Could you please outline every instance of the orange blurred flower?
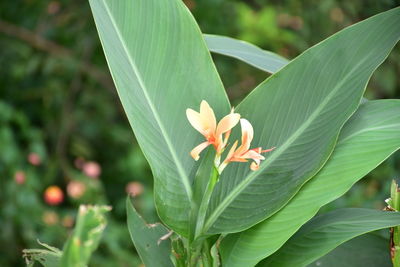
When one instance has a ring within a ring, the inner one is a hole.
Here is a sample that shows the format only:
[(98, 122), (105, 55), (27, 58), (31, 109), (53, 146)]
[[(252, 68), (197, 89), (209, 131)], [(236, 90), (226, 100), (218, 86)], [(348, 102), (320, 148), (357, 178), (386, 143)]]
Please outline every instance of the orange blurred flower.
[(45, 211), (43, 214), (42, 219), (45, 224), (50, 225), (54, 225), (58, 223), (59, 219), (58, 214), (52, 211)]
[(44, 199), (47, 204), (52, 205), (58, 205), (63, 202), (64, 196), (64, 195), (61, 189), (57, 186), (53, 186), (50, 186), (45, 190), (44, 195)]
[(74, 224), (74, 218), (72, 216), (66, 215), (62, 220), (62, 225), (67, 228), (71, 228)]

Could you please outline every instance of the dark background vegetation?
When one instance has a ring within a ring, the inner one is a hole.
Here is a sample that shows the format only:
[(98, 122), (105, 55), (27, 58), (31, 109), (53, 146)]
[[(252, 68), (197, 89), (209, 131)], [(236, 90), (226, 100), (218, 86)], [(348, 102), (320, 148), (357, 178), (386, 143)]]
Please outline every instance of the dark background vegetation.
[[(18, 0), (14, 1), (0, 1), (0, 266), (23, 266), (21, 249), (38, 247), (36, 239), (60, 248), (72, 229), (78, 205), (82, 203), (105, 203), (113, 206), (113, 211), (108, 215), (109, 223), (100, 246), (90, 261), (92, 266), (138, 266), (140, 262), (135, 253), (126, 229), (124, 203), (127, 191), (135, 194), (137, 207), (147, 220), (157, 221), (152, 201), (152, 174), (136, 142), (118, 98), (110, 76), (87, 1), (71, 1)], [(226, 35), (248, 41), (291, 59), (306, 49), (341, 29), (366, 18), (399, 5), (399, 1), (385, 0), (268, 1), (264, 0), (243, 1), (213, 0), (185, 0), (186, 4), (195, 16), (203, 32)], [(396, 153), (359, 183), (348, 194), (323, 209), (347, 206), (362, 206), (381, 209), (387, 196), (390, 180), (400, 175), (400, 154)], [(220, 56), (213, 56), (231, 99), (234, 105), (269, 75), (237, 61)], [(366, 95), (369, 99), (400, 98), (400, 51), (398, 45), (388, 59), (376, 72), (368, 85)], [(58, 205), (51, 205), (44, 198), (46, 188), (53, 185), (59, 186), (65, 195)]]

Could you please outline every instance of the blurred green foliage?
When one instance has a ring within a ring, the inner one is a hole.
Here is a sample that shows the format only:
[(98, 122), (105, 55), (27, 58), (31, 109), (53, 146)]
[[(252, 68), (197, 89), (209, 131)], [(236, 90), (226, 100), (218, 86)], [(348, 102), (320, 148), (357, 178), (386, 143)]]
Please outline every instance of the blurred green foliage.
[[(109, 223), (98, 250), (91, 259), (92, 266), (137, 266), (141, 263), (134, 251), (126, 225), (125, 200), (127, 192), (135, 195), (138, 210), (148, 222), (158, 221), (153, 204), (151, 172), (135, 140), (119, 101), (107, 68), (88, 3), (84, 1), (67, 1), (21, 0), (0, 2), (0, 224), (0, 266), (23, 266), (22, 249), (37, 247), (36, 238), (55, 247), (61, 247), (73, 228), (75, 212), (80, 204), (107, 204), (114, 207), (108, 216)], [(399, 5), (399, 0), (353, 0), (300, 1), (294, 0), (279, 1), (253, 0), (184, 0), (186, 4), (195, 16), (203, 32), (226, 35), (248, 41), (291, 59), (306, 49), (339, 30), (356, 22)], [(348, 206), (384, 207), (383, 200), (388, 197), (391, 178), (400, 177), (400, 156), (398, 152), (359, 183), (345, 196), (325, 208)], [(234, 105), (269, 75), (235, 60), (214, 54), (215, 62)], [(366, 96), (371, 99), (380, 98), (400, 98), (400, 50), (398, 45), (383, 65), (377, 70), (368, 86)], [(53, 185), (60, 187), (64, 196), (51, 196), (60, 203), (51, 205), (44, 199), (45, 189)]]

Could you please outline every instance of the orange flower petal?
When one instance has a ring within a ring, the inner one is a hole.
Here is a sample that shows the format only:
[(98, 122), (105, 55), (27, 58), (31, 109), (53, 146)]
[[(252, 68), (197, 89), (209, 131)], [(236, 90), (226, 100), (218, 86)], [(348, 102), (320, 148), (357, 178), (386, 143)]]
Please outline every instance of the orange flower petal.
[(216, 119), (213, 110), (205, 100), (203, 100), (200, 105), (200, 112), (201, 122), (203, 126), (203, 129), (206, 129), (213, 133), (215, 132), (216, 128)]
[(236, 158), (234, 157), (229, 160), (232, 162), (246, 162), (249, 160), (242, 158)]
[(250, 147), (251, 142), (253, 138), (254, 133), (253, 128), (248, 120), (244, 119), (240, 119), (241, 126), (242, 130), (242, 142), (241, 146), (237, 149), (236, 154), (239, 155), (240, 155), (248, 151)]
[(204, 135), (206, 134), (205, 131), (200, 114), (197, 112), (191, 109), (187, 109), (186, 112), (186, 114), (187, 118), (192, 126), (198, 131), (202, 134)]
[(232, 113), (225, 116), (225, 117), (220, 120), (216, 129), (216, 136), (219, 136), (226, 132), (227, 132), (233, 128), (239, 122), (240, 118), (240, 114), (236, 113)]
[(253, 171), (257, 171), (259, 168), (259, 164), (257, 164), (254, 162), (252, 162), (250, 166), (250, 169)]
[(236, 140), (229, 151), (224, 162), (229, 162), (233, 157), (234, 156), (236, 147), (237, 147), (238, 141)]
[(264, 153), (273, 151), (276, 147), (272, 147), (272, 148), (264, 150), (260, 150), (262, 151), (259, 153)]
[(249, 150), (240, 157), (245, 158), (252, 159), (257, 160), (255, 159), (261, 160), (265, 160), (265, 157), (253, 150)]
[(194, 159), (195, 160), (197, 161), (198, 160), (200, 156), (199, 155), (209, 144), (209, 142), (204, 142), (200, 144), (193, 149), (190, 153), (190, 154)]

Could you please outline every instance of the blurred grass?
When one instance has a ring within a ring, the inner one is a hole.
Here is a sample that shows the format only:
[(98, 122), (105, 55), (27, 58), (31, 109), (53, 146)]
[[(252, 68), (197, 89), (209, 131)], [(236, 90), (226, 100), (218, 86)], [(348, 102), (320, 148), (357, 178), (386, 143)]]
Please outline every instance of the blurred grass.
[[(0, 1), (0, 227), (0, 266), (23, 266), (21, 249), (36, 247), (36, 239), (60, 248), (72, 229), (78, 204), (107, 204), (114, 207), (108, 216), (109, 223), (99, 248), (90, 261), (93, 266), (137, 266), (140, 262), (134, 251), (125, 222), (125, 197), (127, 192), (135, 193), (138, 210), (148, 222), (158, 221), (153, 204), (151, 172), (135, 140), (113, 86), (102, 51), (88, 3), (80, 1), (68, 1), (21, 0), (21, 1)], [(309, 47), (348, 25), (399, 5), (399, 1), (392, 0), (316, 1), (276, 0), (272, 1), (184, 0), (196, 18), (203, 32), (226, 35), (248, 41), (291, 59)], [(400, 154), (396, 153), (342, 198), (327, 206), (325, 210), (343, 206), (384, 207), (384, 199), (388, 197), (391, 178), (400, 177)], [(213, 55), (217, 66), (233, 104), (237, 104), (240, 100), (268, 75), (245, 64), (222, 56)], [(400, 47), (396, 46), (388, 59), (376, 72), (369, 83), (366, 95), (369, 99), (384, 98), (400, 98)], [(64, 193), (61, 204), (52, 206), (45, 202), (43, 195), (48, 186), (58, 185)]]

